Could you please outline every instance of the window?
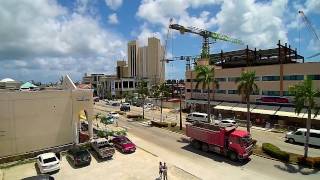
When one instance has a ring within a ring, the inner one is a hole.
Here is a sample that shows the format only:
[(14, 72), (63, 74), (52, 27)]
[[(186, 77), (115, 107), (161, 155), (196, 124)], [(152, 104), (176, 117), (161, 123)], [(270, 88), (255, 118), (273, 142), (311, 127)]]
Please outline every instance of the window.
[(129, 88), (133, 88), (133, 81), (129, 81)]
[(222, 90), (218, 89), (220, 90), (216, 90), (216, 93), (221, 94), (226, 94), (226, 90)]
[(283, 75), (283, 80), (294, 81), (299, 80), (303, 80), (304, 78), (304, 76), (302, 75), (285, 75), (284, 77)]
[(128, 88), (128, 81), (123, 81), (123, 88)]
[(201, 89), (193, 89), (193, 92), (196, 93), (201, 93)]
[(228, 90), (228, 94), (238, 94), (238, 91), (236, 90)]
[(228, 80), (228, 82), (234, 82), (238, 79), (240, 78), (238, 77), (229, 77)]
[(312, 79), (310, 80), (320, 80), (320, 75), (308, 75), (307, 77)]
[(193, 114), (193, 117), (197, 117), (202, 118), (207, 117), (203, 115)]
[(43, 160), (44, 164), (50, 163), (51, 162), (55, 162), (56, 160), (56, 158), (54, 157), (50, 157), (52, 158), (48, 158)]
[(191, 92), (191, 90), (189, 89), (185, 89), (188, 91), (186, 92)]
[(263, 76), (262, 79), (262, 81), (279, 81), (280, 80), (280, 76)]
[(115, 88), (118, 89), (118, 82), (115, 82)]
[(292, 96), (294, 95), (289, 93), (291, 92), (287, 91), (283, 91), (283, 95), (286, 96)]
[(187, 82), (191, 82), (191, 79), (186, 79)]
[(280, 91), (262, 91), (262, 95), (271, 96), (280, 96)]
[(226, 78), (214, 78), (219, 82), (225, 82), (226, 80)]
[(255, 81), (260, 81), (261, 79), (261, 77), (257, 76), (255, 77)]
[(301, 131), (297, 131), (296, 133), (295, 131), (295, 135), (302, 135), (302, 132)]
[(310, 137), (319, 138), (320, 138), (320, 134), (316, 133), (310, 133)]

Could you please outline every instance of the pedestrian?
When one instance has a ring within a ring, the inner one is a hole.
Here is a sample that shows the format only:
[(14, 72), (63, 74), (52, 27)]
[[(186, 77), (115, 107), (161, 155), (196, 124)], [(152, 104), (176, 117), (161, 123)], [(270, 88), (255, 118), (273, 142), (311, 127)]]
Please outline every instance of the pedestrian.
[(165, 161), (162, 169), (163, 173), (163, 180), (167, 180), (168, 179), (167, 176), (167, 167)]
[(161, 180), (162, 178), (163, 170), (162, 167), (163, 169), (162, 163), (161, 161), (159, 164), (159, 174)]

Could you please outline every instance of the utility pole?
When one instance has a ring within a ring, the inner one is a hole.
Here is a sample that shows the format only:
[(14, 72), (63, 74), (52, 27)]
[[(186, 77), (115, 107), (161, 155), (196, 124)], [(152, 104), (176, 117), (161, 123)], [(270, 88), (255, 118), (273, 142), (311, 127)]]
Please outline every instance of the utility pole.
[(180, 130), (182, 130), (182, 95), (181, 88), (179, 88), (180, 92), (179, 90), (180, 94)]

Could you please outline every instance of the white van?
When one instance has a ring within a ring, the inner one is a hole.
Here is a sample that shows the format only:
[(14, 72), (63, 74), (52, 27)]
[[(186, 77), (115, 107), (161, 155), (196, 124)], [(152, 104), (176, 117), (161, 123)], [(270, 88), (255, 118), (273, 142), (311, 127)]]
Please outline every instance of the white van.
[[(294, 132), (288, 132), (285, 137), (286, 140), (290, 143), (298, 142), (299, 143), (303, 143), (305, 142), (306, 134), (306, 128), (301, 128)], [(312, 145), (320, 146), (320, 130), (318, 130), (310, 129), (310, 133), (309, 144)]]
[(186, 118), (186, 121), (189, 122), (207, 122), (208, 118), (207, 120), (207, 114), (205, 113), (194, 112), (189, 114), (188, 114)]

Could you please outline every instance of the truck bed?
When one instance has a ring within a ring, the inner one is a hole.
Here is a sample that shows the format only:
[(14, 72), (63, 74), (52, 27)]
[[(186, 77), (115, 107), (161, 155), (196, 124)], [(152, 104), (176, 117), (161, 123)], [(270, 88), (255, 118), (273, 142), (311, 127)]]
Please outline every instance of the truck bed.
[(202, 142), (205, 142), (209, 144), (221, 147), (225, 146), (224, 145), (224, 139), (227, 133), (228, 133), (234, 129), (230, 129), (220, 128), (220, 127), (209, 124), (201, 123), (202, 124), (197, 124), (191, 125), (187, 124), (186, 127), (186, 135), (191, 138), (198, 140)]

